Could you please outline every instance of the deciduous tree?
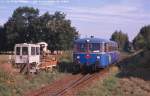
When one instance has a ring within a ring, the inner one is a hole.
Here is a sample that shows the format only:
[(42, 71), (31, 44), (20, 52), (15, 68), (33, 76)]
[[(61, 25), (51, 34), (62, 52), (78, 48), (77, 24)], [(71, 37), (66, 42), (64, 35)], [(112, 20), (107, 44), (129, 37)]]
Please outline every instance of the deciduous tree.
[(112, 35), (110, 40), (115, 41), (118, 43), (119, 49), (119, 50), (124, 51), (128, 51), (129, 49), (129, 44), (128, 35), (124, 33), (120, 30), (121, 31), (115, 31)]

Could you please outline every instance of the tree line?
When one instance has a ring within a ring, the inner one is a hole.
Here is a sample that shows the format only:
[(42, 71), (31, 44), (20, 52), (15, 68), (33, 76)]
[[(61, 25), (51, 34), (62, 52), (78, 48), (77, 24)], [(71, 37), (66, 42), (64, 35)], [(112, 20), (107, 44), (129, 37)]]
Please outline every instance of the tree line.
[(130, 49), (129, 44), (130, 44), (129, 40), (128, 35), (122, 32), (121, 30), (119, 31), (116, 30), (112, 35), (110, 39), (110, 40), (114, 41), (118, 43), (119, 50), (122, 51), (129, 51), (130, 50), (129, 47)]
[(111, 40), (115, 41), (117, 42), (119, 46), (119, 50), (122, 51), (130, 51), (132, 49), (136, 50), (143, 49), (150, 50), (150, 25), (145, 25), (147, 26), (142, 27), (137, 35), (133, 40), (133, 41), (130, 42), (128, 38), (128, 35), (124, 33), (121, 31), (115, 31), (112, 35), (110, 39)]
[[(71, 24), (71, 20), (67, 19), (66, 18), (66, 14), (65, 14), (62, 12), (57, 11), (53, 14), (51, 14), (47, 12), (41, 15), (39, 15), (39, 10), (32, 7), (17, 7), (19, 8), (15, 9), (12, 15), (4, 25), (5, 26), (0, 26), (0, 51), (6, 51), (13, 50), (15, 44), (18, 43), (31, 43), (44, 42), (48, 43), (48, 49), (52, 50), (67, 50), (72, 48), (74, 39), (75, 39), (79, 38), (79, 34), (75, 27), (74, 28)], [(134, 49), (150, 49), (150, 25), (148, 25), (141, 28), (139, 33), (138, 34), (133, 40), (131, 43), (129, 40), (128, 35), (124, 33), (120, 30), (119, 31), (117, 30), (112, 34), (110, 40), (116, 41), (118, 43), (120, 52), (121, 51), (130, 51), (134, 46)]]
[(48, 43), (48, 48), (53, 51), (54, 50), (66, 50), (72, 48), (74, 38), (75, 39), (79, 37), (78, 32), (75, 27), (74, 28), (71, 24), (71, 21), (68, 19), (66, 19), (66, 14), (65, 14), (62, 12), (57, 11), (53, 14), (49, 14), (48, 12), (45, 13), (40, 16), (39, 14), (39, 10), (32, 7), (18, 7), (13, 13), (12, 15), (4, 25), (5, 26), (0, 26), (0, 50), (3, 51), (13, 50), (15, 44), (18, 43), (32, 43), (43, 42), (43, 41)]
[(134, 39), (133, 42), (133, 46), (134, 44), (135, 49), (146, 49), (150, 50), (150, 25), (146, 25), (148, 26), (145, 26), (141, 28), (139, 33), (138, 34)]

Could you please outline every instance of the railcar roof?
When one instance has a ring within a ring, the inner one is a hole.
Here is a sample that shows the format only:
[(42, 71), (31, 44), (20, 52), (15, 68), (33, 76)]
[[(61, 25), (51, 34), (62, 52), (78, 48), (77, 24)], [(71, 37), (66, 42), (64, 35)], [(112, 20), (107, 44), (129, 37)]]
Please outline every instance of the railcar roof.
[(106, 40), (107, 39), (95, 38), (81, 38), (83, 39), (79, 39), (75, 40), (75, 43), (86, 43), (87, 41), (88, 39), (89, 41), (89, 43), (98, 43), (107, 42), (116, 43), (114, 41)]
[(15, 44), (15, 46), (39, 46), (41, 45), (35, 44), (31, 44), (25, 43), (21, 43), (19, 44)]

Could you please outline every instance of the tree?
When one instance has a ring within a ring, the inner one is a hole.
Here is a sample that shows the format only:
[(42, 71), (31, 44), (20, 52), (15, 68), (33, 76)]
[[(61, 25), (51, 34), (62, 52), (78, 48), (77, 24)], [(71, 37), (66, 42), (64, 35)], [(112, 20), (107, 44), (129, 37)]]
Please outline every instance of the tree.
[(140, 31), (136, 37), (134, 38), (133, 43), (135, 48), (138, 49), (144, 49), (142, 48), (150, 49), (150, 25), (149, 25), (142, 27), (140, 30)]
[(78, 33), (75, 28), (71, 26), (71, 21), (67, 19), (66, 18), (66, 14), (65, 14), (61, 12), (55, 12), (54, 14), (50, 14), (47, 12), (40, 16), (39, 15), (39, 10), (32, 7), (20, 7), (15, 10), (14, 11), (12, 17), (10, 17), (8, 21), (4, 24), (4, 28), (6, 32), (6, 36), (7, 40), (8, 50), (12, 50), (15, 44), (18, 43), (36, 43), (42, 41), (47, 42), (49, 46), (47, 47), (51, 50), (63, 50), (70, 49), (72, 46), (74, 38), (76, 38), (78, 37)]
[(129, 49), (129, 44), (128, 35), (124, 33), (121, 31), (115, 31), (112, 35), (110, 40), (114, 41), (118, 43), (119, 49), (121, 51), (128, 51)]
[(8, 44), (10, 49), (8, 50), (12, 49), (15, 43), (21, 43), (28, 42), (26, 43), (32, 42), (32, 38), (34, 40), (33, 38), (36, 34), (35, 27), (36, 29), (35, 25), (36, 19), (38, 17), (39, 11), (38, 9), (34, 9), (33, 7), (20, 7), (16, 9), (13, 13), (12, 17), (10, 18), (9, 19), (4, 26), (6, 30), (7, 42), (8, 40), (7, 44)]
[(49, 45), (49, 49), (54, 50), (63, 50), (70, 49), (72, 47), (74, 38), (77, 38), (78, 37), (78, 33), (75, 28), (71, 26), (71, 21), (66, 19), (66, 15), (63, 13), (59, 12), (55, 12), (55, 13), (50, 15), (48, 12), (46, 13), (41, 16), (40, 17), (40, 21), (44, 23), (42, 23), (42, 28), (44, 35), (43, 33), (44, 41), (46, 41)]
[(5, 46), (6, 36), (5, 38), (6, 34), (5, 36), (5, 31), (3, 27), (4, 26), (0, 26), (0, 51), (1, 51), (5, 50)]

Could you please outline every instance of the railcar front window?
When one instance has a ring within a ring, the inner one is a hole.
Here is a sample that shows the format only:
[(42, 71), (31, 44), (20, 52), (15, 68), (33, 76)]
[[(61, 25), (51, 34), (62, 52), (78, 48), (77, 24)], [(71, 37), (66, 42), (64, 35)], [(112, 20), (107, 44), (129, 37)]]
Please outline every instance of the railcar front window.
[(28, 47), (22, 47), (22, 55), (28, 55)]
[(35, 55), (35, 47), (31, 47), (31, 55)]
[(36, 47), (36, 55), (39, 55), (40, 54), (39, 49), (39, 47)]
[(16, 55), (20, 55), (20, 47), (16, 47)]
[(77, 50), (76, 51), (82, 52), (86, 52), (87, 50), (87, 45), (83, 43), (84, 44), (77, 44), (77, 49), (76, 47)]
[(93, 43), (89, 44), (89, 50), (92, 52), (102, 52), (103, 50), (103, 44), (101, 43)]
[(92, 52), (100, 52), (101, 50), (100, 43), (92, 43), (90, 44), (89, 45), (89, 50)]

